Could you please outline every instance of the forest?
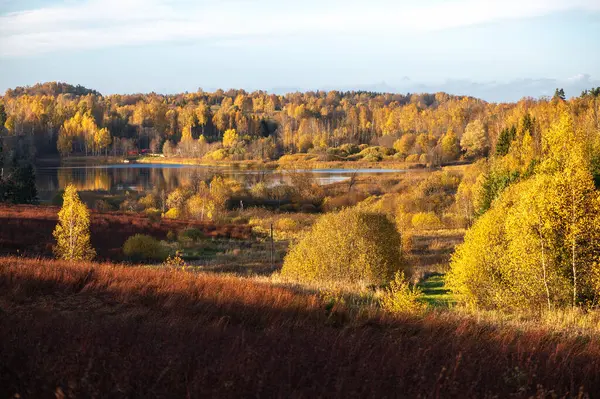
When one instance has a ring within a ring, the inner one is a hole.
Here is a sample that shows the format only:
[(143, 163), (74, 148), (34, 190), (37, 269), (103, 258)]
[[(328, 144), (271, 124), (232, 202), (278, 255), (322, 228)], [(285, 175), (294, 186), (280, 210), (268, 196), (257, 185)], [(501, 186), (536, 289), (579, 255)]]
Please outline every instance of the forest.
[[(52, 82), (7, 90), (0, 102), (0, 125), (8, 136), (26, 137), (38, 156), (60, 155), (64, 157), (75, 155), (120, 155), (147, 153), (176, 157), (203, 158), (207, 160), (270, 160), (297, 153), (313, 153), (323, 160), (362, 160), (376, 162), (384, 159), (438, 165), (463, 158), (472, 159), (484, 156), (499, 141), (506, 140), (506, 130), (518, 126), (528, 111), (536, 119), (532, 124), (530, 133), (534, 138), (547, 127), (549, 99), (524, 99), (516, 104), (492, 104), (470, 97), (449, 95), (445, 93), (427, 94), (393, 94), (362, 92), (312, 92), (277, 95), (260, 92), (247, 93), (243, 90), (185, 93), (174, 95), (144, 94), (103, 96), (96, 91), (63, 83)], [(584, 93), (577, 101), (577, 109), (588, 109), (598, 94)], [(563, 99), (558, 89), (555, 98)]]
[[(0, 315), (11, 322), (0, 324), (0, 377), (2, 396), (147, 396), (237, 396), (249, 391), (266, 396), (387, 396), (396, 388), (409, 397), (593, 397), (600, 388), (600, 87), (568, 99), (559, 88), (553, 97), (497, 103), (446, 94), (401, 94), (358, 92), (311, 92), (280, 95), (239, 90), (161, 95), (156, 93), (106, 96), (86, 88), (58, 82), (9, 89), (0, 100), (3, 174), (0, 181)], [(64, 166), (75, 160), (96, 163), (150, 162), (194, 165), (198, 171), (210, 164), (212, 175), (189, 174), (166, 185), (169, 169), (148, 190), (113, 190), (99, 171), (92, 183), (76, 184), (67, 171), (56, 178), (60, 189), (54, 199), (38, 204), (34, 178), (41, 161), (59, 158)], [(286, 177), (274, 185), (265, 180), (237, 181), (218, 168), (248, 164), (273, 168)], [(355, 170), (360, 167), (391, 168), (392, 172), (376, 175), (352, 173), (337, 181), (320, 184), (309, 171), (317, 166)]]

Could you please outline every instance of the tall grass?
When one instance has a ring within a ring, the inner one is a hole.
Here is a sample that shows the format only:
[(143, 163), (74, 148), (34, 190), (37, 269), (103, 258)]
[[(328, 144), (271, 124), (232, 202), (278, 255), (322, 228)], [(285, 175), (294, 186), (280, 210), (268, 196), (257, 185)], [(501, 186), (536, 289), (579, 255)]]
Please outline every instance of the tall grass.
[(224, 397), (254, 396), (281, 397), (485, 397), (576, 396), (579, 392), (600, 393), (600, 339), (596, 336), (579, 337), (562, 336), (542, 328), (521, 330), (509, 325), (479, 322), (470, 317), (456, 317), (450, 312), (432, 312), (420, 317), (404, 315), (393, 317), (380, 312), (353, 313), (342, 304), (331, 305), (324, 297), (249, 279), (104, 264), (63, 262), (10, 257), (0, 259), (0, 397), (46, 397), (54, 395), (66, 397)]

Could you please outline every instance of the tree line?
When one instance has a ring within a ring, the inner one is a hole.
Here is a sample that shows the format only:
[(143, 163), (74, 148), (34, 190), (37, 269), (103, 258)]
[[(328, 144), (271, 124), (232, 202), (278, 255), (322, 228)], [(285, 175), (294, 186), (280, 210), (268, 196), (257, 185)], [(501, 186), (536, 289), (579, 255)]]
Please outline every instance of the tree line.
[[(29, 136), (37, 155), (123, 155), (144, 152), (161, 153), (167, 156), (194, 157), (218, 160), (277, 159), (286, 154), (313, 152), (325, 159), (360, 159), (375, 161), (391, 158), (402, 161), (436, 164), (458, 160), (480, 158), (492, 151), (504, 151), (511, 130), (527, 113), (535, 117), (530, 130), (533, 137), (547, 127), (552, 101), (566, 101), (558, 94), (553, 98), (534, 99), (526, 98), (516, 103), (488, 103), (480, 99), (443, 93), (427, 94), (392, 94), (388, 93), (323, 91), (277, 95), (259, 91), (250, 93), (243, 90), (185, 93), (173, 95), (149, 94), (115, 95), (105, 96), (83, 87), (52, 82), (8, 90), (0, 99), (0, 124), (4, 135)], [(593, 108), (597, 125), (597, 94), (593, 90), (568, 101), (575, 107), (584, 109)]]

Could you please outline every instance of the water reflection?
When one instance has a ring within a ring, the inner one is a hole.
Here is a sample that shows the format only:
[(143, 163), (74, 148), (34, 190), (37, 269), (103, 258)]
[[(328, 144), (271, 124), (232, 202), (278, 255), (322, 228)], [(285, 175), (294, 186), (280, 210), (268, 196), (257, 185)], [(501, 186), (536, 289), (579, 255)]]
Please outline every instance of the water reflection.
[[(129, 191), (146, 191), (156, 189), (169, 191), (181, 185), (188, 185), (197, 179), (209, 180), (216, 174), (237, 180), (248, 187), (260, 182), (264, 182), (269, 185), (285, 184), (289, 179), (285, 172), (274, 170), (244, 170), (229, 168), (219, 168), (200, 166), (153, 164), (133, 164), (125, 165), (114, 165), (71, 167), (37, 168), (37, 184), (40, 200), (51, 200), (57, 192), (70, 184), (74, 184), (78, 190), (118, 192)], [(376, 174), (401, 172), (397, 170), (376, 169), (315, 169), (303, 171), (311, 174), (318, 184), (329, 184), (349, 179), (354, 173), (365, 174)]]

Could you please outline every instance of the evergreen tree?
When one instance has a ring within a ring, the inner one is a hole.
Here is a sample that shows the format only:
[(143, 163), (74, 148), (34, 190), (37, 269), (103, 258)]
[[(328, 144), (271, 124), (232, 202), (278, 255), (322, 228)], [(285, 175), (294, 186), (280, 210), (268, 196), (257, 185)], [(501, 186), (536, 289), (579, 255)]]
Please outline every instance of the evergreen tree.
[(506, 128), (502, 130), (499, 136), (498, 140), (496, 144), (496, 156), (505, 156), (509, 152), (511, 145), (512, 141), (516, 138), (516, 128), (514, 125), (510, 128)]
[(16, 204), (36, 204), (38, 201), (36, 184), (35, 183), (35, 174), (34, 169), (31, 163), (27, 163), (27, 164), (15, 167), (7, 180), (4, 184), (4, 200)]

